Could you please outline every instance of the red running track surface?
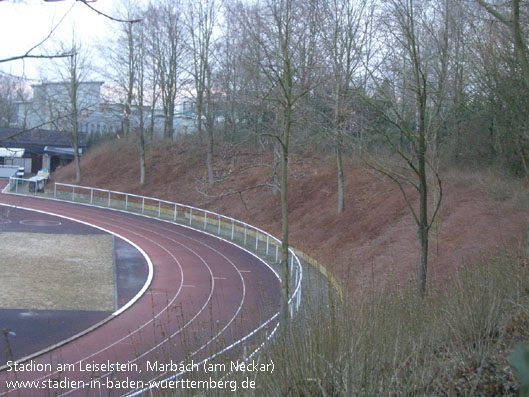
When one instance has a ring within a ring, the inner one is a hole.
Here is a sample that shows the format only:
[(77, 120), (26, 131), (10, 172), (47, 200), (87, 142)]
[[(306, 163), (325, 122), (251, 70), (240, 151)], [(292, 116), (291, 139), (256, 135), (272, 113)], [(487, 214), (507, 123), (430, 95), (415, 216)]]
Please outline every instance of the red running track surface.
[[(116, 381), (138, 381), (134, 386), (147, 386), (149, 380), (165, 378), (173, 374), (149, 370), (146, 363), (178, 363), (186, 357), (186, 362), (197, 363), (250, 333), (279, 310), (280, 284), (275, 273), (257, 257), (230, 243), (204, 233), (159, 220), (106, 209), (44, 199), (0, 194), (0, 203), (48, 213), (88, 223), (107, 230), (129, 240), (143, 250), (152, 262), (154, 271), (153, 281), (143, 296), (127, 310), (89, 333), (26, 362), (36, 370), (20, 371), (5, 369), (0, 373), (0, 395), (40, 396), (55, 395), (120, 395), (137, 388), (106, 388)], [(34, 387), (14, 389), (8, 387), (7, 381), (37, 381), (42, 390)], [(89, 365), (116, 363), (123, 365), (122, 370), (113, 372), (100, 368), (94, 371)], [(66, 379), (68, 387), (61, 390), (48, 388), (50, 384), (64, 386)], [(74, 364), (60, 372), (56, 372), (60, 364)]]

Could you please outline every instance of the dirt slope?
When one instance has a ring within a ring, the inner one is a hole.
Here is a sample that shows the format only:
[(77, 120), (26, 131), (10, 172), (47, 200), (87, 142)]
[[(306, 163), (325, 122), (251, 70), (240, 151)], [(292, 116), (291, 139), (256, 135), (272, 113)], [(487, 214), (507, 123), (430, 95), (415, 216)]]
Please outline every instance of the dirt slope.
[[(289, 201), (291, 244), (317, 258), (326, 265), (340, 278), (346, 279), (354, 291), (381, 286), (387, 279), (399, 284), (415, 279), (417, 259), (416, 227), (399, 191), (393, 183), (354, 163), (346, 164), (346, 211), (337, 215), (336, 173), (333, 159), (298, 156), (293, 156), (290, 164), (291, 172)], [(216, 156), (216, 169), (221, 182), (209, 190), (205, 184), (204, 151), (185, 143), (155, 143), (148, 150), (147, 185), (139, 185), (138, 155), (134, 145), (123, 140), (104, 144), (86, 154), (82, 161), (83, 185), (91, 186), (157, 197), (209, 209), (252, 223), (278, 236), (281, 231), (279, 197), (269, 186), (244, 191), (240, 194), (227, 194), (253, 186), (270, 183), (272, 170), (269, 166), (256, 166), (271, 163), (269, 158), (240, 149), (237, 153), (226, 149)], [(429, 276), (431, 280), (444, 279), (465, 263), (478, 260), (481, 256), (495, 254), (523, 244), (527, 217), (524, 194), (518, 182), (484, 172), (457, 172), (450, 170), (443, 173), (444, 197), (439, 226), (430, 235)], [(72, 183), (74, 176), (73, 167), (67, 167), (56, 171), (54, 180)], [(246, 167), (242, 173), (236, 171)]]

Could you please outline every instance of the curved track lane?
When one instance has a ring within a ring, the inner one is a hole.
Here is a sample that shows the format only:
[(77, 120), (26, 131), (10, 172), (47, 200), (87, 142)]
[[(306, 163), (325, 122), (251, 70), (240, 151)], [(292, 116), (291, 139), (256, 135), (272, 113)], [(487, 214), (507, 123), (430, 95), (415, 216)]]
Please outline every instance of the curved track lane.
[[(165, 378), (169, 375), (164, 370), (152, 371), (152, 364), (178, 363), (184, 359), (197, 363), (251, 332), (277, 311), (279, 306), (279, 279), (269, 267), (253, 255), (227, 242), (201, 232), (158, 220), (121, 212), (50, 200), (1, 194), (0, 203), (48, 213), (91, 224), (127, 239), (142, 249), (153, 263), (154, 275), (151, 285), (138, 301), (125, 311), (93, 331), (49, 352), (42, 354), (28, 362), (41, 365), (52, 370), (18, 372), (3, 370), (0, 374), (0, 395), (38, 396), (43, 395), (117, 395), (148, 385), (148, 380)], [(32, 388), (8, 389), (5, 381), (37, 381), (41, 389)], [(96, 365), (104, 365), (110, 363), (123, 364), (123, 371), (108, 371), (104, 368), (92, 369)], [(128, 380), (138, 382), (125, 388), (108, 387)], [(50, 380), (68, 386), (61, 390), (45, 388), (51, 384)], [(56, 371), (59, 363), (74, 364), (61, 372)], [(150, 371), (146, 363), (151, 362)]]

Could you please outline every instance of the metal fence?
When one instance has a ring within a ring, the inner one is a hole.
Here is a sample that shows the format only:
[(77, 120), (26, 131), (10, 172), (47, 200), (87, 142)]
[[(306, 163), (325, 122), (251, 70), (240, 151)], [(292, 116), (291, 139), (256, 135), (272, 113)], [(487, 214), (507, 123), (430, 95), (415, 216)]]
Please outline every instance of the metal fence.
[[(32, 181), (21, 178), (11, 177), (8, 187), (9, 191), (14, 193), (44, 197), (102, 207), (158, 218), (167, 221), (180, 224), (209, 233), (234, 243), (256, 254), (269, 263), (277, 266), (281, 261), (280, 255), (281, 241), (268, 233), (251, 225), (232, 218), (202, 209), (159, 199), (120, 192), (67, 184), (55, 183), (52, 193), (47, 188), (43, 193), (36, 188), (32, 189)], [(279, 325), (278, 323), (269, 334), (268, 327), (280, 314), (276, 313), (258, 327), (242, 338), (196, 364), (201, 365), (232, 349), (237, 346), (242, 346), (245, 361), (256, 355), (266, 342), (272, 338)], [(289, 248), (290, 289), (291, 293), (288, 301), (291, 318), (300, 309), (302, 288), (303, 270), (300, 260), (293, 250)], [(255, 347), (250, 355), (246, 356), (246, 344), (248, 340), (258, 333), (265, 331), (265, 339)], [(133, 391), (130, 395), (139, 395), (149, 391), (153, 386), (149, 386), (143, 389)], [(181, 376), (184, 372), (180, 372), (162, 380), (166, 382)]]
[[(53, 191), (39, 192), (28, 179), (10, 177), (9, 191), (13, 193), (26, 194), (45, 197), (53, 197), (54, 199), (73, 202), (114, 209), (156, 218), (188, 226), (217, 236), (235, 243), (255, 253), (268, 262), (277, 264), (281, 263), (281, 241), (263, 230), (235, 219), (203, 209), (150, 197), (121, 192), (61, 183), (54, 183)], [(289, 247), (289, 258), (290, 280), (289, 291), (293, 291), (290, 295), (288, 303), (291, 317), (299, 310), (301, 303), (301, 284), (303, 276), (303, 270), (299, 259), (293, 250)]]

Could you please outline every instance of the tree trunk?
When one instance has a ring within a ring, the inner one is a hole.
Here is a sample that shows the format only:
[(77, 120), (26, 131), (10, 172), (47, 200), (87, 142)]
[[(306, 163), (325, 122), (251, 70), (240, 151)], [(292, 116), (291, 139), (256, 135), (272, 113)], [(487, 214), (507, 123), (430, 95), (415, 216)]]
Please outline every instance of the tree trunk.
[(288, 196), (287, 192), (288, 174), (288, 149), (283, 142), (282, 145), (281, 168), (281, 201), (282, 223), (282, 257), (281, 266), (282, 272), (281, 283), (281, 313), (280, 320), (284, 330), (286, 330), (289, 323), (288, 303), (290, 275), (289, 270), (289, 265), (288, 261), (289, 257), (288, 230)]
[(426, 292), (427, 276), (427, 269), (428, 247), (428, 230), (424, 227), (420, 226), (418, 229), (419, 251), (418, 281), (419, 292), (421, 296), (424, 296)]
[(273, 144), (273, 194), (276, 195), (280, 190), (278, 174), (278, 170), (280, 163), (281, 158), (281, 154), (276, 141), (274, 141)]
[(209, 186), (212, 186), (214, 184), (213, 163), (213, 149), (214, 143), (213, 138), (213, 134), (212, 130), (208, 127), (208, 132), (207, 130), (208, 135), (206, 152), (206, 159), (208, 182)]
[(342, 154), (341, 139), (336, 145), (335, 151), (336, 151), (337, 170), (338, 184), (338, 213), (342, 213), (344, 209), (344, 178), (342, 160)]
[(420, 202), (418, 231), (420, 247), (419, 254), (418, 281), (420, 295), (424, 296), (426, 289), (427, 266), (428, 256), (428, 208), (427, 204), (428, 198), (426, 168), (426, 163), (425, 159), (426, 153), (426, 140), (425, 133), (426, 129), (425, 120), (426, 92), (426, 85), (423, 80), (423, 91), (418, 97), (417, 111), (418, 121), (418, 143), (417, 152), (418, 166), (419, 188), (419, 198)]
[(140, 184), (143, 185), (145, 184), (145, 153), (144, 136), (143, 132), (141, 132), (140, 139)]
[(174, 112), (175, 104), (173, 99), (168, 99), (167, 102), (165, 109), (164, 126), (164, 138), (172, 140), (173, 139), (174, 131), (173, 123), (174, 121)]
[(519, 63), (522, 70), (523, 78), (528, 88), (529, 86), (529, 62), (527, 58), (527, 48), (523, 39), (523, 35), (521, 30), (520, 19), (520, 0), (512, 0), (513, 14), (513, 24), (512, 26), (516, 52)]
[(124, 112), (125, 110), (124, 131), (124, 135), (127, 136), (130, 134), (130, 123), (132, 107), (134, 76), (135, 72), (134, 67), (134, 46), (132, 34), (132, 24), (129, 24), (127, 29), (128, 49), (128, 80), (127, 93)]
[(289, 98), (285, 109), (284, 130), (282, 134), (281, 145), (281, 199), (282, 221), (282, 257), (281, 266), (282, 272), (280, 320), (283, 327), (283, 331), (287, 332), (289, 321), (289, 309), (288, 305), (290, 276), (289, 267), (289, 246), (288, 207), (288, 179), (289, 139), (291, 125), (292, 109)]
[(74, 54), (71, 59), (70, 84), (70, 97), (72, 109), (72, 116), (73, 138), (74, 157), (76, 173), (76, 184), (79, 184), (81, 180), (80, 155), (79, 154), (79, 130), (77, 100), (78, 77), (77, 72), (77, 61), (74, 57)]
[(212, 106), (211, 83), (211, 70), (208, 64), (207, 66), (206, 73), (206, 126), (208, 137), (207, 136), (206, 159), (208, 183), (210, 187), (214, 184), (213, 163), (214, 159), (213, 158), (214, 136), (213, 135), (214, 122), (214, 118)]
[(342, 122), (340, 113), (341, 103), (341, 93), (340, 82), (337, 82), (335, 98), (334, 121), (334, 126), (336, 137), (335, 149), (337, 166), (338, 190), (338, 213), (343, 212), (344, 206), (344, 180), (342, 162), (342, 149), (343, 139), (341, 130)]
[(76, 142), (74, 144), (74, 155), (75, 159), (76, 179), (76, 184), (79, 184), (81, 180), (81, 169), (80, 165), (79, 146), (76, 138)]

